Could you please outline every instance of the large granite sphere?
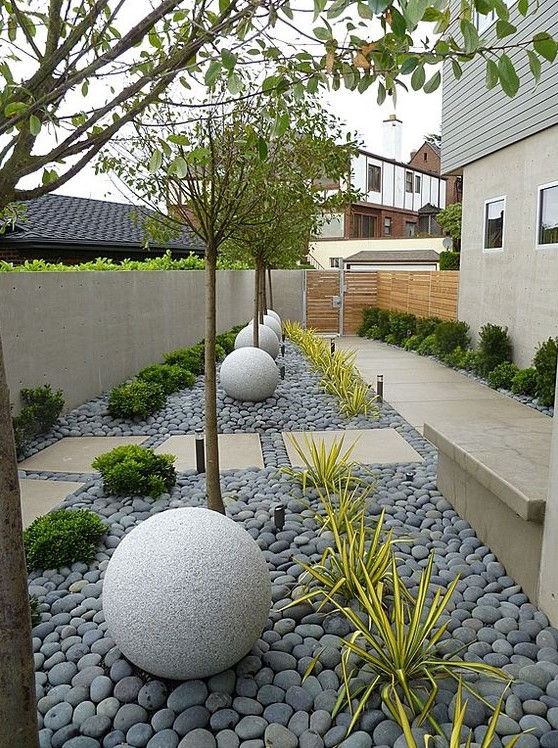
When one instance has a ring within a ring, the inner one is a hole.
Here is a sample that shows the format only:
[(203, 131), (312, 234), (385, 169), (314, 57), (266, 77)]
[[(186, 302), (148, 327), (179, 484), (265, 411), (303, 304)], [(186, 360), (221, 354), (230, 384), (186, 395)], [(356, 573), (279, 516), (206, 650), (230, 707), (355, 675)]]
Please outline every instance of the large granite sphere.
[(282, 332), (281, 322), (276, 320), (276, 319), (268, 314), (263, 314), (263, 324), (268, 327), (272, 329), (277, 336), (279, 341), (281, 340)]
[(243, 401), (260, 402), (272, 396), (277, 386), (279, 379), (279, 370), (272, 357), (261, 348), (249, 347), (242, 347), (232, 352), (223, 360), (220, 370), (220, 382), (226, 394), (236, 400)]
[(274, 310), (268, 309), (266, 311), (266, 314), (272, 317), (278, 321), (281, 325), (281, 318)]
[[(280, 349), (280, 344), (276, 334), (269, 326), (260, 323), (259, 328), (259, 347), (274, 359), (279, 355)], [(235, 339), (235, 349), (239, 349), (245, 347), (253, 347), (253, 329), (252, 322), (239, 331)]]
[(157, 514), (142, 522), (122, 539), (111, 558), (106, 571), (103, 588), (103, 609), (110, 634), (124, 655), (138, 667), (159, 677), (180, 680), (206, 677), (228, 669), (246, 655), (261, 634), (271, 606), (271, 586), (268, 568), (261, 551), (252, 537), (242, 526), (223, 515), (204, 507), (171, 509)]

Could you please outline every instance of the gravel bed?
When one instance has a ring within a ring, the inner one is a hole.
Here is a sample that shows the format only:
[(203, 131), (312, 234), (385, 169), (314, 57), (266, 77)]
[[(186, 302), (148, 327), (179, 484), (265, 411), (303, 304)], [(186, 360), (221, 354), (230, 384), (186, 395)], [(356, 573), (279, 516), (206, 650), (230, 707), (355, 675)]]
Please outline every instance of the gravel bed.
[[(289, 345), (286, 358), (288, 376), (267, 405), (235, 404), (220, 395), (221, 428), (261, 433), (266, 468), (224, 472), (222, 482), (228, 515), (245, 527), (261, 548), (271, 572), (273, 604), (264, 631), (250, 653), (231, 669), (207, 679), (179, 683), (157, 679), (135, 669), (121, 654), (107, 629), (102, 608), (102, 579), (111, 555), (123, 536), (144, 519), (168, 508), (205, 505), (205, 478), (192, 471), (181, 472), (171, 493), (154, 500), (136, 496), (118, 497), (105, 494), (99, 479), (89, 475), (85, 487), (67, 498), (65, 505), (93, 509), (108, 526), (93, 563), (31, 573), (28, 590), (39, 598), (43, 621), (33, 631), (41, 748), (269, 748), (372, 748), (407, 748), (399, 727), (385, 712), (377, 695), (373, 695), (355, 731), (345, 740), (350, 715), (344, 710), (331, 718), (340, 685), (341, 638), (350, 632), (346, 621), (335, 613), (324, 618), (304, 603), (282, 611), (296, 589), (302, 569), (298, 562), (317, 559), (330, 541), (326, 533), (319, 536), (313, 515), (318, 499), (302, 491), (276, 469), (287, 460), (278, 435), (281, 430), (394, 427), (424, 458), (424, 463), (366, 466), (359, 473), (363, 481), (376, 479), (369, 513), (376, 515), (385, 508), (387, 526), (411, 541), (396, 544), (400, 570), (409, 589), (414, 590), (430, 553), (434, 553), (434, 584), (444, 587), (459, 573), (460, 579), (444, 620), (449, 625), (441, 645), (448, 654), (460, 649), (463, 659), (500, 666), (516, 680), (508, 692), (494, 745), (498, 748), (520, 731), (531, 730), (518, 741), (519, 748), (558, 747), (558, 632), (531, 603), (466, 521), (462, 520), (436, 488), (436, 450), (392, 409), (382, 405), (380, 420), (345, 419), (336, 412), (333, 399), (323, 394), (301, 355)], [(146, 423), (129, 426), (104, 415), (106, 398), (98, 398), (68, 415), (44, 441), (49, 444), (66, 435), (149, 433), (153, 445), (161, 442), (169, 433), (193, 433), (201, 424), (200, 382), (194, 388), (169, 399), (164, 410)], [(444, 731), (448, 731), (455, 694), (451, 684), (442, 683), (433, 712)], [(490, 715), (483, 702), (470, 698), (466, 721), (480, 742)], [(482, 680), (475, 685), (487, 701), (494, 703), (503, 688), (498, 682)], [(285, 526), (280, 530), (274, 527), (273, 510), (279, 503), (285, 505)], [(302, 677), (317, 649), (324, 649), (313, 674), (302, 683)], [(33, 477), (50, 479), (53, 475), (34, 473)], [(436, 747), (445, 745), (443, 738), (436, 738)]]

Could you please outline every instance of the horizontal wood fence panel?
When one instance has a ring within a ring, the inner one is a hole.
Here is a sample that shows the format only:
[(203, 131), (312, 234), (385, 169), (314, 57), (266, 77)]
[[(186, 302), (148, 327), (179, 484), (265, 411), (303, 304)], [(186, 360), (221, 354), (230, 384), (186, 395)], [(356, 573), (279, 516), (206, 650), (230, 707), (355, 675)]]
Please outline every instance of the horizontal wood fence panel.
[(339, 328), (339, 308), (333, 306), (333, 298), (339, 295), (339, 271), (334, 270), (330, 271), (306, 271), (306, 326), (319, 332), (337, 332)]
[(377, 302), (377, 273), (373, 271), (366, 272), (354, 271), (348, 271), (344, 273), (345, 284), (345, 288), (343, 314), (343, 327), (342, 334), (355, 334), (360, 326), (362, 321), (362, 311), (365, 307), (376, 306)]

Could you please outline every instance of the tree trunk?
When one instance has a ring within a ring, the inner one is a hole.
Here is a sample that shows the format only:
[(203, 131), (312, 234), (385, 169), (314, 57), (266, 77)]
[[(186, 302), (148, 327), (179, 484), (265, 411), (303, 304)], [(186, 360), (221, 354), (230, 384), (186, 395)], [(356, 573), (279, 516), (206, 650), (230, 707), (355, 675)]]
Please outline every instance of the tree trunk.
[(205, 408), (206, 471), (207, 505), (209, 509), (225, 514), (225, 507), (222, 500), (219, 471), (217, 407), (216, 360), (215, 350), (216, 342), (216, 270), (217, 250), (208, 246), (206, 250), (205, 261), (206, 265), (205, 274), (206, 303), (205, 314)]
[(262, 261), (261, 271), (262, 281), (262, 309), (264, 314), (267, 314), (268, 306), (267, 290), (266, 275), (266, 271), (265, 262)]
[(260, 320), (259, 305), (259, 266), (256, 260), (254, 272), (254, 285), (253, 308), (253, 347), (259, 347), (259, 324)]
[(24, 550), (20, 496), (8, 387), (0, 339), (0, 571), (0, 689), (0, 747), (5, 748), (38, 748), (38, 735), (33, 652), (32, 648), (30, 611)]
[(265, 272), (264, 265), (262, 261), (258, 259), (257, 263), (258, 269), (259, 287), (258, 285), (260, 322), (263, 324), (263, 317), (266, 312), (265, 297), (264, 288), (265, 290)]
[(273, 311), (274, 310), (273, 299), (272, 276), (272, 271), (271, 266), (268, 266), (268, 278), (269, 300), (269, 309), (270, 307)]

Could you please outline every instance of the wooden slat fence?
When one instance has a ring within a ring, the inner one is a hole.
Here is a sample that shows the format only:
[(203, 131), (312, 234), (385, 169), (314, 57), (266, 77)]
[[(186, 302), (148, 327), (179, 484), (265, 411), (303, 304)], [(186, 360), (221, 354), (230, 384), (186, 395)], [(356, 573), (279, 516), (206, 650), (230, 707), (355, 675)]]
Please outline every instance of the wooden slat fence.
[(458, 295), (459, 271), (378, 271), (377, 307), (397, 311), (409, 312), (420, 317), (438, 317), (444, 320), (456, 320)]
[(339, 295), (339, 271), (331, 271), (306, 271), (306, 326), (319, 332), (329, 332), (334, 333), (339, 330), (339, 308), (332, 307), (332, 298)]

